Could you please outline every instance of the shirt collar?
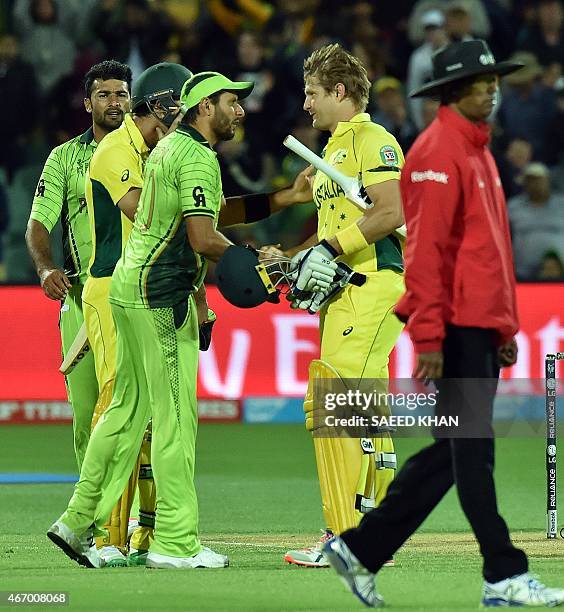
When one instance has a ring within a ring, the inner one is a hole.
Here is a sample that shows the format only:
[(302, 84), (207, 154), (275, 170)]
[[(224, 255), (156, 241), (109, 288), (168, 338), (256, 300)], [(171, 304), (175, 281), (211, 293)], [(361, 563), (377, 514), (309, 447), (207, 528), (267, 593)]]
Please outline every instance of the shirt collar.
[(190, 136), (199, 143), (208, 148), (214, 150), (210, 144), (202, 134), (196, 129), (194, 127), (180, 124), (177, 128), (177, 131)]
[(446, 124), (449, 128), (454, 129), (460, 133), (476, 147), (482, 147), (488, 144), (490, 140), (491, 128), (486, 122), (474, 123), (464, 117), (447, 106), (442, 105), (439, 109), (438, 114), (438, 120)]
[(372, 117), (367, 113), (359, 113), (347, 121), (342, 121), (338, 123), (336, 128), (332, 136), (340, 136), (351, 127), (351, 124), (354, 124), (366, 122), (370, 122)]
[(127, 130), (134, 147), (139, 155), (142, 157), (146, 157), (150, 150), (145, 141), (131, 114), (126, 114), (122, 125), (123, 129)]
[(79, 142), (83, 144), (89, 144), (93, 143), (93, 144), (96, 145), (95, 141), (94, 143), (93, 142), (94, 138), (93, 128), (89, 127), (87, 131), (82, 134), (79, 138)]

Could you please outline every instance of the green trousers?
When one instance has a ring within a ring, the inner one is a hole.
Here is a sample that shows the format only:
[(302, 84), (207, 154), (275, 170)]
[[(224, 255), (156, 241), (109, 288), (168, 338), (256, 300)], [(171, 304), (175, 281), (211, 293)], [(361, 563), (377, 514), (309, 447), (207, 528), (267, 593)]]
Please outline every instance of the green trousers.
[(197, 318), (194, 300), (190, 297), (189, 302), (173, 308), (137, 309), (111, 305), (117, 334), (116, 375), (112, 402), (93, 430), (75, 492), (60, 520), (77, 533), (82, 533), (94, 523), (100, 530), (123, 491), (134, 467), (148, 422), (152, 417), (152, 464), (156, 490), (156, 507), (155, 538), (150, 550), (157, 553), (179, 557), (193, 556), (202, 550), (198, 535), (198, 506), (194, 483), (195, 443), (197, 428), (197, 409), (196, 390), (199, 342)]
[[(68, 398), (73, 410), (74, 448), (79, 471), (81, 468), (91, 432), (91, 425), (94, 408), (98, 398), (98, 386), (94, 364), (93, 352), (89, 351), (76, 367), (65, 378)], [(84, 321), (82, 309), (82, 285), (73, 285), (70, 289), (61, 308), (59, 323), (64, 357), (74, 340)]]

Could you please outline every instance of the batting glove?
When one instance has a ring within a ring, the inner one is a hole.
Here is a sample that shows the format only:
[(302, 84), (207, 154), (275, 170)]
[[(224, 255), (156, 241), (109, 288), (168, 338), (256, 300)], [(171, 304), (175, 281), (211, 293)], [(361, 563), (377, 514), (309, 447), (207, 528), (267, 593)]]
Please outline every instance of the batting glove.
[(323, 290), (329, 287), (335, 276), (337, 265), (333, 260), (338, 254), (329, 244), (326, 240), (322, 240), (319, 244), (307, 250), (301, 251), (292, 258), (292, 262), (296, 267), (295, 276), (296, 280), (293, 292), (298, 298), (301, 292), (310, 292)]
[(344, 263), (340, 262), (336, 271), (334, 279), (327, 288), (313, 292), (303, 292), (298, 296), (291, 295), (290, 299), (292, 309), (298, 309), (307, 310), (310, 314), (314, 314), (320, 310), (327, 302), (344, 289), (347, 285), (352, 284), (358, 286), (362, 286), (366, 281), (366, 275), (356, 272)]
[(208, 320), (199, 325), (199, 350), (206, 351), (210, 348), (213, 327), (216, 320), (216, 315), (213, 310), (208, 308)]

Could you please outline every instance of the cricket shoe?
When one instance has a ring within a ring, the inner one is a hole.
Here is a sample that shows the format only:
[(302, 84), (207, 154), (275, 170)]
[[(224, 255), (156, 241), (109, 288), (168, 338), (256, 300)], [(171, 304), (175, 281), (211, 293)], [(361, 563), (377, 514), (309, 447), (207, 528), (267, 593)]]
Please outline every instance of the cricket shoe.
[(146, 566), (147, 559), (149, 552), (148, 550), (138, 550), (134, 548), (130, 547), (129, 551), (128, 560), (128, 566)]
[(91, 527), (79, 536), (67, 526), (58, 519), (49, 529), (47, 533), (48, 538), (56, 545), (63, 550), (64, 553), (80, 565), (90, 568), (100, 568), (104, 566), (104, 561), (99, 555), (93, 540), (93, 530)]
[(330, 564), (337, 573), (343, 582), (356, 597), (364, 604), (369, 607), (380, 607), (384, 605), (384, 599), (377, 593), (375, 583), (375, 575), (362, 565), (360, 562), (341, 538), (335, 537), (327, 542), (323, 547), (323, 551)]
[(128, 567), (128, 559), (116, 546), (112, 545), (108, 545), (98, 549), (99, 556), (103, 559), (105, 567), (115, 568), (116, 567)]
[[(287, 552), (284, 557), (284, 560), (289, 563), (305, 567), (326, 568), (331, 567), (323, 552), (323, 547), (334, 535), (331, 530), (326, 529), (318, 542), (312, 547), (299, 550), (292, 550)], [(391, 567), (395, 565), (394, 559), (392, 558), (384, 563), (384, 567)]]
[(284, 559), (287, 563), (298, 565), (298, 566), (319, 568), (324, 567), (329, 567), (330, 565), (323, 552), (323, 547), (334, 535), (331, 530), (326, 529), (317, 543), (312, 547), (299, 550), (290, 550), (285, 554)]
[(524, 573), (495, 583), (484, 582), (481, 607), (556, 607), (564, 602), (564, 589), (547, 587), (541, 583), (529, 573)]
[(229, 566), (229, 561), (228, 557), (215, 552), (209, 548), (203, 547), (202, 551), (191, 557), (175, 557), (152, 552), (149, 552), (146, 562), (146, 568), (167, 569), (181, 569), (204, 568), (223, 568)]

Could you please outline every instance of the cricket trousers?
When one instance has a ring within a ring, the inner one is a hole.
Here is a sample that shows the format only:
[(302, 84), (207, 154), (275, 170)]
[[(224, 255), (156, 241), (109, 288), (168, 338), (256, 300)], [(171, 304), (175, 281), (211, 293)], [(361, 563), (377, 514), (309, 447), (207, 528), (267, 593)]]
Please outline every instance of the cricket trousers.
[[(443, 346), (444, 361), (443, 382), (439, 381), (439, 396), (436, 413), (442, 415), (462, 415), (464, 423), (465, 411), (471, 411), (471, 418), (465, 419), (473, 424), (466, 437), (435, 437), (434, 443), (414, 455), (406, 462), (389, 487), (387, 495), (379, 507), (364, 516), (358, 528), (346, 531), (341, 537), (365, 567), (376, 573), (383, 565), (419, 527), (451, 487), (455, 484), (461, 506), (477, 539), (483, 559), (483, 576), (489, 582), (496, 582), (527, 571), (528, 563), (525, 553), (512, 545), (506, 523), (498, 511), (493, 473), (494, 465), (494, 441), (492, 423), (493, 406), (499, 374), (495, 331), (478, 328), (448, 326)], [(450, 379), (466, 380), (468, 385), (450, 385)], [(474, 437), (476, 429), (484, 437)]]
[(150, 547), (152, 552), (179, 557), (193, 556), (202, 550), (198, 535), (198, 507), (194, 481), (195, 445), (197, 426), (196, 384), (199, 344), (197, 316), (194, 301), (191, 296), (188, 301), (173, 308), (127, 308), (111, 304), (117, 335), (117, 363), (113, 399), (92, 433), (79, 479), (67, 509), (59, 519), (79, 535), (95, 523), (99, 535), (113, 507), (122, 493), (134, 467), (148, 422), (152, 417), (152, 464), (157, 496), (157, 511), (154, 540)]

